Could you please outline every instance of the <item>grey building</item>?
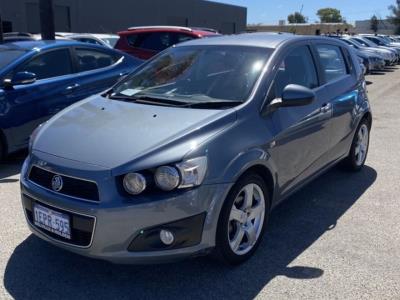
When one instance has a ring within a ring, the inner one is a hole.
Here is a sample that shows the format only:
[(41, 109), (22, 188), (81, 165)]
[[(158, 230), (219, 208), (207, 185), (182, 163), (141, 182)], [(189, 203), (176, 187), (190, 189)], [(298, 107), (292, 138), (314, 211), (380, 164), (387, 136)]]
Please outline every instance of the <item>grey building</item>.
[[(378, 27), (378, 34), (385, 34), (390, 35), (395, 33), (395, 26), (388, 20), (379, 20)], [(365, 34), (370, 33), (374, 33), (371, 29), (371, 21), (369, 20), (362, 20), (360, 21), (356, 21), (355, 24), (355, 29), (356, 33), (362, 34), (365, 33)]]
[[(77, 32), (110, 33), (120, 31), (132, 26), (161, 25), (170, 25), (214, 28), (225, 34), (242, 32), (246, 31), (247, 15), (247, 8), (231, 5), (201, 0), (53, 0), (54, 5), (55, 23), (56, 31), (63, 32)], [(5, 32), (16, 31), (36, 33), (40, 32), (39, 5), (39, 0), (0, 0), (0, 13), (3, 20), (3, 27)]]

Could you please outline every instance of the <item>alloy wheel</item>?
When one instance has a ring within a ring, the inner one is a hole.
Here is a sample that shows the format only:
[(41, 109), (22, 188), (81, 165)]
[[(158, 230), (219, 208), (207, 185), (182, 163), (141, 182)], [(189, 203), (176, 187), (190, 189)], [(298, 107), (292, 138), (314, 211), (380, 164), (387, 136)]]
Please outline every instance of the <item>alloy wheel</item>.
[(359, 166), (363, 164), (365, 160), (367, 153), (368, 149), (369, 137), (369, 130), (367, 125), (362, 123), (362, 127), (361, 125), (357, 134), (357, 138), (355, 150), (355, 161), (357, 166)]
[(238, 255), (243, 255), (249, 252), (254, 246), (258, 240), (263, 227), (265, 211), (265, 200), (263, 192), (259, 185), (253, 183), (245, 185), (237, 195), (234, 201), (231, 209), (229, 218), (228, 237), (230, 247), (233, 252)]

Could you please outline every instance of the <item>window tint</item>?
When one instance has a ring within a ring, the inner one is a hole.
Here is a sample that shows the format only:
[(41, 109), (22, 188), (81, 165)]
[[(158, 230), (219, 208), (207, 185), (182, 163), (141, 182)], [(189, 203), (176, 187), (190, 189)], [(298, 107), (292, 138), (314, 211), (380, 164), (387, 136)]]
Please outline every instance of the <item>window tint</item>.
[(156, 32), (152, 33), (146, 34), (142, 36), (139, 42), (138, 47), (150, 50), (159, 51), (161, 51), (173, 45), (173, 40), (172, 42), (170, 33), (166, 32)]
[(161, 51), (173, 45), (174, 43), (172, 39), (171, 34), (167, 32), (156, 32), (152, 33), (145, 33), (128, 35), (127, 38), (128, 44), (131, 46), (145, 49), (157, 51)]
[(345, 60), (342, 53), (340, 47), (332, 45), (317, 45), (317, 49), (320, 59), (323, 71), (324, 72), (326, 81), (329, 82), (341, 77), (348, 73)]
[(31, 72), (36, 74), (38, 80), (60, 76), (70, 74), (72, 73), (72, 64), (70, 54), (68, 49), (58, 50), (52, 51), (39, 55), (17, 70), (19, 72), (24, 71)]
[(307, 87), (312, 89), (318, 86), (318, 82), (316, 70), (315, 66), (310, 50), (307, 46), (302, 46), (293, 50), (285, 57), (281, 63), (277, 74), (275, 78), (274, 83), (270, 91), (270, 99), (281, 98), (283, 90), (287, 85), (291, 84), (295, 84)]
[(129, 45), (133, 47), (138, 47), (137, 43), (139, 35), (137, 34), (129, 34), (131, 35), (127, 35), (126, 38)]
[(186, 34), (178, 33), (172, 33), (171, 36), (172, 36), (172, 40), (173, 44), (177, 44), (180, 43), (194, 39), (194, 37)]
[(115, 63), (119, 58), (114, 56), (107, 53), (96, 50), (90, 49), (76, 48), (75, 52), (77, 56), (78, 64), (78, 71), (81, 72), (107, 67)]

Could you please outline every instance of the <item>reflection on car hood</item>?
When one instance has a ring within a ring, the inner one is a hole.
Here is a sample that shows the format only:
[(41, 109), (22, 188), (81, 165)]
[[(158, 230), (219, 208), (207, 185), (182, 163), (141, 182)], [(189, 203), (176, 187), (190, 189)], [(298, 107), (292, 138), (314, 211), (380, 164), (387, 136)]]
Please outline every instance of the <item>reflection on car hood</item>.
[(128, 163), (136, 159), (162, 152), (165, 160), (181, 159), (195, 145), (199, 145), (222, 128), (233, 122), (236, 116), (234, 109), (224, 110), (193, 109), (139, 104), (106, 99), (101, 96), (93, 96), (70, 107), (55, 116), (44, 125), (37, 135), (33, 145), (34, 150), (47, 153), (64, 158), (110, 168), (114, 168)]

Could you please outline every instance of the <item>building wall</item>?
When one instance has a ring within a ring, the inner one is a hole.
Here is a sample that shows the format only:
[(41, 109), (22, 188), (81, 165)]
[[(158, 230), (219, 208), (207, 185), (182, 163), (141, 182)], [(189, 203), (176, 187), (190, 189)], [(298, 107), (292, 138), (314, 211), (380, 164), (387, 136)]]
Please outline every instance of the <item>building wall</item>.
[[(53, 0), (55, 13), (56, 31), (89, 32), (97, 33), (106, 32), (116, 32), (132, 26), (157, 25), (173, 25), (214, 28), (226, 34), (246, 31), (247, 15), (247, 8), (200, 0), (92, 0)], [(12, 22), (13, 31), (21, 31), (36, 32), (40, 31), (38, 0), (1, 0), (0, 12), (3, 20)]]
[[(381, 20), (378, 25), (378, 34), (386, 34), (390, 35), (395, 33), (395, 26), (392, 24), (387, 20)], [(361, 33), (359, 34), (366, 33), (375, 33), (370, 29), (371, 25), (370, 20), (363, 20), (361, 21), (356, 21), (355, 24), (356, 33)]]
[(247, 27), (247, 31), (252, 32), (284, 32), (293, 33), (301, 35), (311, 35), (322, 34), (320, 35), (331, 33), (336, 33), (339, 29), (339, 32), (346, 32), (346, 31), (350, 33), (354, 31), (354, 27), (350, 24), (335, 23), (331, 24), (325, 23), (318, 23), (314, 24), (298, 24), (276, 25), (256, 25)]

